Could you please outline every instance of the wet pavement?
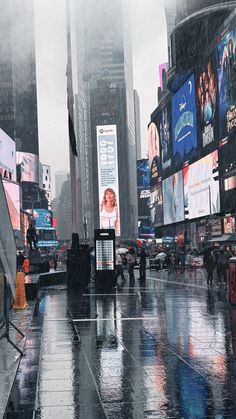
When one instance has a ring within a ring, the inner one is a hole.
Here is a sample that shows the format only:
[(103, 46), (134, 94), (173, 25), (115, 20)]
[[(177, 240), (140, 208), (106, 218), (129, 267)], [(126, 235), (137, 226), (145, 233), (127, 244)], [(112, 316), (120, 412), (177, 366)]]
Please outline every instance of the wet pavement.
[[(236, 418), (236, 308), (231, 307), (227, 301), (227, 289), (215, 286), (207, 289), (204, 273), (200, 272), (168, 277), (166, 273), (147, 272), (147, 279), (145, 285), (136, 279), (134, 288), (129, 286), (129, 281), (115, 289), (109, 294), (97, 294), (93, 286), (81, 295), (74, 292), (70, 294), (63, 286), (51, 288), (41, 294), (41, 300), (35, 317), (36, 325), (38, 314), (40, 347), (39, 356), (33, 364), (38, 371), (36, 391), (32, 390), (31, 394), (35, 393), (37, 399), (31, 405), (36, 419), (56, 418), (61, 419), (89, 419), (112, 418), (116, 419), (171, 418)], [(24, 387), (29, 388), (24, 374), (28, 372), (26, 368), (19, 372), (20, 389), (24, 395)], [(26, 417), (31, 410), (29, 403), (24, 416), (7, 416), (16, 418)]]
[[(18, 368), (21, 359), (20, 355), (12, 345), (5, 339), (0, 340), (0, 418), (4, 418), (3, 417), (14, 380), (15, 375)], [(10, 310), (10, 320), (25, 334), (27, 334), (30, 326), (33, 310), (35, 303), (30, 301), (27, 310)], [(25, 347), (26, 343), (26, 338), (22, 338), (22, 337), (17, 331), (10, 327), (10, 339), (23, 351)], [(3, 335), (5, 331), (5, 327), (0, 331), (0, 335)]]

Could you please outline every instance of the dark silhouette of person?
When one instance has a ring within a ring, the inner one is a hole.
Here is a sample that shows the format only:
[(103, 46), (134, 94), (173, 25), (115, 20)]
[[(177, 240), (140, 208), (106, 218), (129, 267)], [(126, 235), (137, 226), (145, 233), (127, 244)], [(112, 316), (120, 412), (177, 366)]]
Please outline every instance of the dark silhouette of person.
[(35, 250), (37, 247), (37, 235), (36, 230), (32, 222), (27, 230), (26, 239), (27, 237), (27, 242), (29, 243), (30, 247), (30, 249), (32, 249), (32, 245), (33, 243)]
[(140, 255), (140, 263), (139, 268), (140, 278), (141, 282), (142, 280), (145, 281), (146, 277), (146, 253), (144, 249), (142, 247)]

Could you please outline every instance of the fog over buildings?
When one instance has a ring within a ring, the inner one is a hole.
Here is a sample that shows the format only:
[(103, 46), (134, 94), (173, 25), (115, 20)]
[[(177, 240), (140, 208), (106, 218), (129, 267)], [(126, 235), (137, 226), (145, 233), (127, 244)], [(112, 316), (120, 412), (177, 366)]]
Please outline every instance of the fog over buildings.
[[(41, 159), (49, 162), (52, 166), (52, 172), (59, 170), (68, 170), (69, 166), (66, 93), (66, 62), (67, 58), (66, 43), (66, 7), (65, 0), (57, 0), (57, 8), (54, 3), (46, 0), (35, 0), (36, 53), (37, 75), (38, 103), (39, 137)], [(133, 65), (134, 87), (137, 91), (140, 99), (142, 154), (145, 158), (146, 150), (146, 130), (150, 115), (157, 103), (158, 67), (160, 63), (167, 61), (167, 46), (166, 26), (164, 6), (164, 0), (148, 0), (148, 5), (144, 0), (135, 1), (130, 1), (131, 9), (131, 21), (133, 56)]]

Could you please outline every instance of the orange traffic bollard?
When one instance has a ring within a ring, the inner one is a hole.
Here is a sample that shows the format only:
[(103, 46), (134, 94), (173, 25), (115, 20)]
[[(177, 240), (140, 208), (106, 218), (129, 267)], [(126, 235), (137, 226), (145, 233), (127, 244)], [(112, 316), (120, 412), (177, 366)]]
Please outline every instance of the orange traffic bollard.
[(15, 309), (23, 309), (27, 308), (28, 305), (26, 301), (25, 284), (25, 277), (23, 272), (17, 272), (16, 290), (16, 294), (15, 301), (13, 307)]

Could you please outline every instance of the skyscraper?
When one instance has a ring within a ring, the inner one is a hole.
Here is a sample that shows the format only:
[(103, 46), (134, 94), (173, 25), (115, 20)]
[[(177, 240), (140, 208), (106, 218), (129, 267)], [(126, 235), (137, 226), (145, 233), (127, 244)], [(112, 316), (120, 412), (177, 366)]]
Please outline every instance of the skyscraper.
[(136, 152), (136, 158), (137, 160), (141, 159), (142, 152), (141, 147), (141, 135), (140, 116), (140, 105), (139, 96), (136, 90), (134, 90), (134, 100), (135, 118), (135, 134)]
[(99, 214), (101, 203), (101, 196), (99, 186), (97, 135), (97, 126), (116, 126), (117, 140), (119, 200), (121, 231), (123, 237), (135, 236), (137, 232), (137, 194), (134, 186), (136, 182), (136, 158), (135, 135), (132, 56), (128, 3), (120, 0), (101, 0), (98, 7), (96, 0), (80, 0), (76, 2), (70, 2), (71, 19), (72, 61), (73, 79), (75, 98), (75, 115), (78, 149), (78, 173), (77, 186), (79, 191), (78, 222), (79, 231), (83, 234), (83, 226), (85, 219), (88, 224), (88, 235), (93, 238), (93, 229), (99, 227)]
[(15, 0), (0, 0), (0, 6), (1, 10), (0, 19), (0, 103), (0, 126), (16, 143), (16, 150), (19, 152), (30, 153), (38, 156), (39, 149), (38, 144), (37, 102), (36, 85), (36, 77), (34, 23), (34, 13), (33, 2), (30, 0), (23, 0), (19, 1)]

